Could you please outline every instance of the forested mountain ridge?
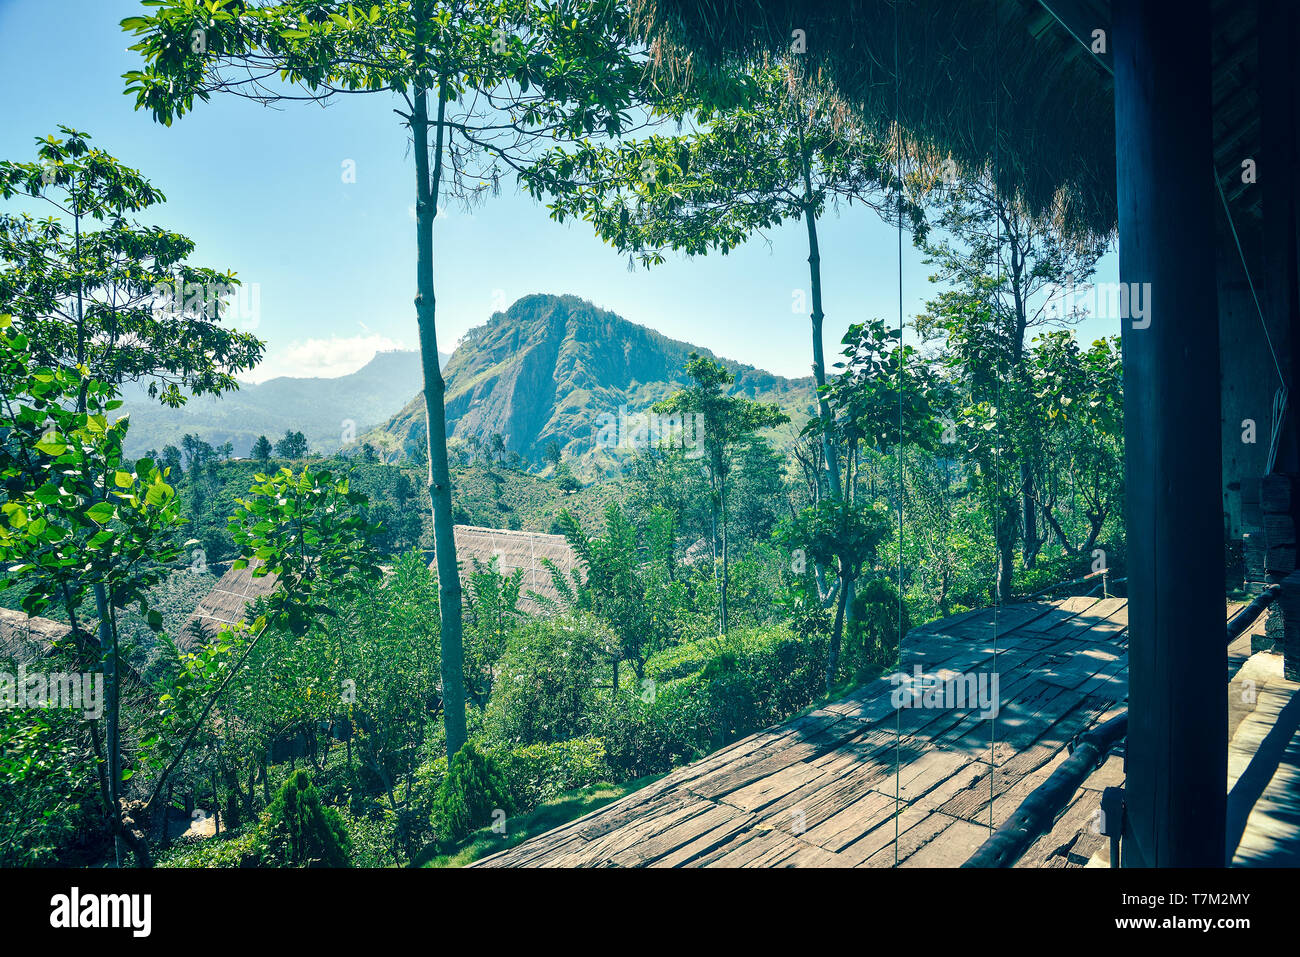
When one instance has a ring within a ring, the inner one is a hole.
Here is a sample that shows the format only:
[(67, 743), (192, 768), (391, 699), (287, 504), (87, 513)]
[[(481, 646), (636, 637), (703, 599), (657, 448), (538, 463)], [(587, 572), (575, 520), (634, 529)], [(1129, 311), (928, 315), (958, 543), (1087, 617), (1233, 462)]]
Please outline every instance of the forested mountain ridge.
[[(692, 351), (716, 359), (711, 351), (676, 340), (571, 295), (534, 294), (524, 297), (467, 333), (445, 366), (448, 437), (465, 441), (501, 435), (506, 451), (518, 452), (524, 459), (539, 463), (551, 441), (586, 470), (598, 473), (615, 470), (615, 457), (597, 441), (602, 428), (610, 428), (623, 410), (628, 417), (640, 415), (688, 381), (683, 369)], [(806, 419), (813, 402), (812, 378), (792, 380), (726, 359), (718, 359), (736, 377), (731, 393), (781, 405), (795, 421), (784, 429), (793, 436)], [(423, 400), (417, 395), (388, 423), (361, 438), (391, 452), (412, 452), (424, 436)]]

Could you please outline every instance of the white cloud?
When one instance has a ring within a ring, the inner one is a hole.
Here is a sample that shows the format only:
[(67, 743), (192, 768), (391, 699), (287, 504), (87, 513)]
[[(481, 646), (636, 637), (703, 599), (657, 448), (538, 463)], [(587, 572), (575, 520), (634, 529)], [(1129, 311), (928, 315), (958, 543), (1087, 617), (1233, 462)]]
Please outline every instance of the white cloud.
[(377, 352), (409, 349), (406, 344), (374, 333), (366, 335), (295, 340), (284, 348), (269, 348), (261, 364), (253, 371), (240, 377), (247, 381), (257, 383), (279, 376), (334, 378), (349, 374), (358, 370), (371, 360)]

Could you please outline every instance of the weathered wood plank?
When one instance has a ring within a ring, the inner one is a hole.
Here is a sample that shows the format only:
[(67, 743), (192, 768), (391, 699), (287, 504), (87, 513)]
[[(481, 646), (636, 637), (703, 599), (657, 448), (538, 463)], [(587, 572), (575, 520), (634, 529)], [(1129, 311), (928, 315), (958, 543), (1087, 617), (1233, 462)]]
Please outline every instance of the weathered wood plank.
[[(945, 701), (898, 709), (892, 699), (896, 684), (887, 675), (794, 721), (750, 735), (630, 796), (482, 862), (483, 866), (894, 866), (958, 866), (1065, 759), (1073, 736), (1125, 707), (1128, 617), (1123, 599), (1074, 598), (981, 610), (911, 632), (903, 648), (900, 670), (944, 682), (972, 675), (998, 675), (999, 714), (991, 720), (972, 707), (957, 708)], [(1030, 849), (1038, 866), (1077, 866), (1105, 851), (1105, 841), (1087, 826), (1102, 788), (1122, 780), (1122, 763), (1114, 756), (1085, 781), (1052, 830)]]

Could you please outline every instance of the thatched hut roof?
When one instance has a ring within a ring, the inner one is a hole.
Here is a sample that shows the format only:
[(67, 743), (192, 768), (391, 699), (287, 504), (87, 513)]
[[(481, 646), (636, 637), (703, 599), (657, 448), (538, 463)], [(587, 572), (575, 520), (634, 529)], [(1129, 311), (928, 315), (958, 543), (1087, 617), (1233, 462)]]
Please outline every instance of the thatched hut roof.
[(191, 651), (198, 642), (194, 632), (196, 625), (201, 631), (209, 641), (225, 627), (244, 621), (246, 614), (246, 606), (255, 599), (273, 593), (277, 583), (277, 576), (273, 573), (258, 577), (253, 576), (253, 570), (261, 563), (255, 559), (245, 568), (228, 570), (197, 607), (176, 639), (177, 646), (184, 651)]
[(16, 662), (31, 662), (50, 654), (53, 646), (71, 633), (71, 628), (68, 624), (39, 617), (30, 617), (20, 611), (0, 608), (0, 660), (12, 660)]
[[(1063, 225), (1105, 236), (1116, 226), (1115, 143), (1109, 0), (777, 0), (634, 0), (638, 21), (660, 70), (679, 81), (706, 78), (727, 62), (789, 52), (795, 30), (803, 31), (807, 69), (828, 81), (879, 137), (889, 136), (896, 111), (908, 151), (932, 158), (950, 156), (960, 172), (982, 171), (997, 162), (1000, 185), (1019, 194), (1034, 212), (1057, 211)], [(1247, 191), (1240, 176), (1242, 158), (1257, 155), (1258, 141), (1255, 77), (1257, 23), (1254, 5), (1213, 0), (1215, 163), (1234, 216), (1255, 216), (1258, 191)], [(1093, 56), (1094, 30), (1104, 31), (1105, 51)]]
[(1017, 192), (1037, 214), (1051, 211), (1057, 201), (1070, 224), (1099, 235), (1110, 234), (1116, 218), (1113, 98), (1109, 76), (1041, 4), (1026, 0), (637, 0), (638, 19), (660, 67), (679, 80), (705, 76), (729, 61), (789, 52), (797, 30), (807, 47), (802, 56), (809, 72), (826, 78), (880, 139), (890, 137), (896, 111), (909, 151), (930, 157), (951, 158), (960, 172), (989, 169), (996, 157), (1000, 184)]
[[(454, 532), (457, 555), (464, 576), (473, 568), (474, 558), (486, 566), (495, 556), (498, 571), (508, 576), (518, 569), (523, 569), (522, 591), (525, 596), (531, 591), (556, 600), (559, 596), (553, 586), (551, 574), (541, 561), (548, 559), (567, 575), (578, 566), (577, 556), (562, 535), (462, 525), (455, 525)], [(527, 609), (536, 603), (525, 598), (520, 606)]]

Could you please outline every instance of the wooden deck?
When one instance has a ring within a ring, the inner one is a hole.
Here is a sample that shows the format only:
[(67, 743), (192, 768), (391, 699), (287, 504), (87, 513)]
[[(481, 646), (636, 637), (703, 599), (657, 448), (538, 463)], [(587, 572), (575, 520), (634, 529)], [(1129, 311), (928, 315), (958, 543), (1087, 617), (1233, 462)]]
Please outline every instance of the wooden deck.
[[(981, 717), (978, 707), (894, 707), (894, 683), (884, 677), (809, 715), (750, 736), (582, 818), (479, 862), (479, 866), (956, 866), (962, 863), (1038, 784), (1066, 758), (1072, 737), (1122, 710), (1126, 694), (1127, 602), (1122, 599), (1077, 598), (968, 612), (912, 631), (905, 639), (902, 672), (946, 679), (964, 675), (999, 675), (1001, 708), (995, 719)], [(1092, 828), (1102, 787), (1122, 783), (1122, 759), (1113, 754), (1088, 780), (1053, 828), (1022, 859), (1021, 866), (1083, 866), (1107, 844)]]
[[(476, 866), (825, 866), (830, 867), (959, 866), (1067, 756), (1070, 739), (1125, 708), (1127, 664), (1127, 602), (1122, 599), (1075, 599), (969, 612), (914, 630), (905, 639), (902, 672), (940, 677), (998, 672), (1002, 707), (994, 721), (969, 708), (896, 708), (891, 698), (895, 685), (885, 678), (794, 721), (751, 735), (615, 803), (479, 862)], [(1233, 866), (1300, 866), (1300, 684), (1283, 679), (1279, 654), (1250, 652), (1251, 637), (1265, 626), (1263, 618), (1228, 647), (1229, 745), (1228, 845)], [(1102, 788), (1123, 783), (1122, 744), (1083, 784), (1051, 830), (1030, 847), (1018, 867), (1108, 867), (1108, 840), (1094, 831)], [(1243, 606), (1229, 603), (1226, 618)]]
[(1281, 656), (1267, 653), (1253, 656), (1235, 673), (1228, 693), (1232, 717), (1230, 725), (1227, 826), (1231, 865), (1236, 866), (1267, 867), (1300, 867), (1300, 701), (1300, 684), (1283, 678)]

